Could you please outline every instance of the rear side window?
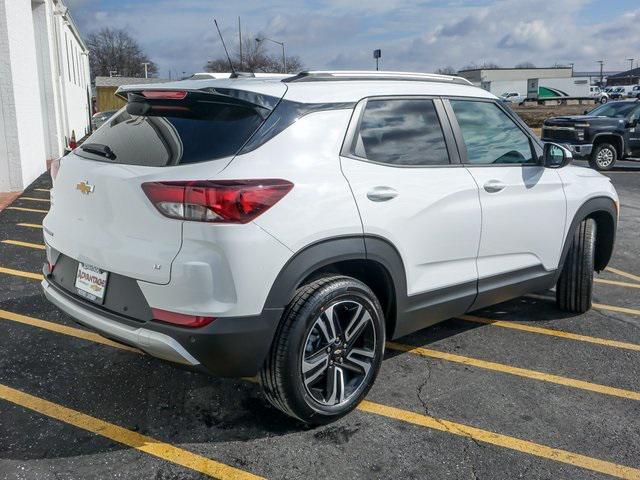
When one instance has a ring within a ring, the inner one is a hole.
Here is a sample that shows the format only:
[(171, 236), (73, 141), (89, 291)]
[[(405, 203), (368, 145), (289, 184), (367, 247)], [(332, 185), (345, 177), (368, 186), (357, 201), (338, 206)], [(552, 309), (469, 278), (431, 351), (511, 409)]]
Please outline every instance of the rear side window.
[(493, 102), (483, 102), (464, 100), (450, 100), (451, 105), (455, 113), (467, 149), (467, 164), (517, 164), (534, 163), (531, 144), (528, 136)]
[(259, 127), (268, 113), (263, 109), (220, 101), (210, 95), (203, 94), (183, 100), (160, 100), (131, 103), (89, 137), (75, 153), (86, 158), (113, 163), (162, 167), (195, 163), (233, 156)]
[(385, 100), (368, 100), (352, 148), (352, 153), (359, 157), (375, 162), (393, 165), (408, 166), (442, 165), (450, 163), (442, 129), (432, 99), (387, 99)]

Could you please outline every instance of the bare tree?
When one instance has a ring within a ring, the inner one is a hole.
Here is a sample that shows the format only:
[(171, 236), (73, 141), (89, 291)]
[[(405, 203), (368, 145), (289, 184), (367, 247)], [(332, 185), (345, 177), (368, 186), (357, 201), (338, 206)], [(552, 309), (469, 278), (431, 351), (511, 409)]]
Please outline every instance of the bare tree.
[(525, 61), (527, 62), (521, 62), (515, 65), (515, 68), (525, 69), (529, 69), (536, 68), (535, 64), (534, 64), (531, 62)]
[(145, 69), (143, 63), (148, 63), (147, 70), (149, 76), (156, 76), (158, 68), (142, 50), (136, 40), (124, 29), (116, 29), (104, 28), (97, 32), (89, 34), (86, 42), (90, 52), (89, 58), (92, 76), (110, 76), (110, 72), (116, 72), (118, 76), (139, 77), (145, 76)]
[(444, 66), (446, 67), (441, 67), (435, 70), (436, 75), (437, 74), (448, 75), (456, 75), (457, 73), (456, 69), (451, 66)]
[[(239, 71), (269, 73), (283, 73), (284, 67), (281, 55), (268, 53), (263, 42), (256, 42), (251, 34), (246, 36), (242, 43), (242, 65), (240, 65), (240, 53), (238, 48), (230, 53), (231, 58), (231, 62), (235, 70)], [(208, 61), (204, 68), (207, 72), (228, 72), (230, 69), (228, 60), (225, 56)], [(287, 56), (286, 61), (286, 73), (299, 72), (303, 68), (301, 60), (298, 56)]]

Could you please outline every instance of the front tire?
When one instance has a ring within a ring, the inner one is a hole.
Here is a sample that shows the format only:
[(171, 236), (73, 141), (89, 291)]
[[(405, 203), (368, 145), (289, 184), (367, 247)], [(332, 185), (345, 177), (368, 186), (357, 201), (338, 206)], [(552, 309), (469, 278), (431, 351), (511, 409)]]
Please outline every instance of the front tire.
[(584, 313), (591, 308), (592, 302), (596, 225), (594, 219), (585, 219), (579, 225), (573, 237), (571, 245), (564, 263), (563, 269), (556, 286), (556, 303), (558, 308), (564, 311), (574, 313)]
[(615, 164), (617, 157), (617, 152), (614, 146), (608, 143), (599, 143), (594, 149), (591, 156), (590, 163), (589, 161), (591, 167), (599, 171), (607, 171), (612, 169)]
[(385, 336), (384, 316), (379, 301), (367, 285), (353, 278), (344, 276), (332, 276), (318, 279), (300, 288), (284, 313), (270, 352), (260, 373), (260, 380), (266, 397), (271, 404), (286, 414), (308, 424), (320, 425), (334, 421), (352, 411), (366, 395), (373, 384), (379, 370), (384, 352)]

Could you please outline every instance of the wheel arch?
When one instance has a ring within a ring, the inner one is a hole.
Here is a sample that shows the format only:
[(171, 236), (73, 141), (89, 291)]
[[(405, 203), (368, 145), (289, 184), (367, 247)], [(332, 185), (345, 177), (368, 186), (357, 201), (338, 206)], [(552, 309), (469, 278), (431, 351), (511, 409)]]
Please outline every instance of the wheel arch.
[(596, 146), (602, 143), (611, 143), (616, 149), (617, 156), (616, 160), (621, 160), (624, 156), (624, 148), (625, 146), (623, 137), (621, 135), (613, 133), (600, 133), (595, 135), (593, 140), (594, 150)]
[(388, 337), (391, 338), (395, 329), (399, 302), (403, 305), (406, 294), (406, 276), (401, 257), (396, 248), (387, 241), (379, 237), (371, 236), (349, 236), (332, 238), (317, 242), (302, 249), (294, 255), (280, 271), (267, 297), (264, 309), (283, 308), (292, 300), (298, 288), (312, 279), (327, 274), (338, 274), (345, 275), (358, 279), (371, 288), (383, 307)]
[(561, 272), (573, 238), (574, 233), (580, 222), (587, 218), (592, 218), (596, 223), (595, 258), (594, 261), (594, 269), (599, 272), (606, 267), (612, 255), (615, 242), (615, 237), (617, 225), (617, 208), (613, 199), (609, 197), (596, 197), (586, 201), (576, 212), (569, 228), (565, 239), (558, 270), (558, 277)]

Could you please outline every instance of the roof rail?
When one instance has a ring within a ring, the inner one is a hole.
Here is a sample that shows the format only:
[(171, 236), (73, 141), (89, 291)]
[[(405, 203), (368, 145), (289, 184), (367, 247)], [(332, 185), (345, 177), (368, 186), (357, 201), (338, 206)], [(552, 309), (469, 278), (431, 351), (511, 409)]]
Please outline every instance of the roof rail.
[(395, 81), (401, 80), (410, 81), (441, 82), (468, 85), (474, 85), (465, 78), (455, 76), (424, 73), (385, 71), (303, 71), (294, 76), (283, 79), (282, 82), (288, 83), (299, 82), (332, 81), (374, 80)]

